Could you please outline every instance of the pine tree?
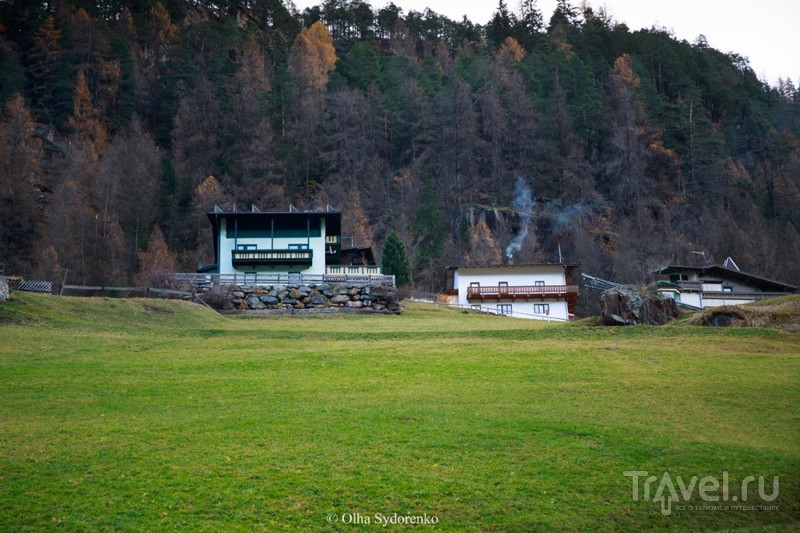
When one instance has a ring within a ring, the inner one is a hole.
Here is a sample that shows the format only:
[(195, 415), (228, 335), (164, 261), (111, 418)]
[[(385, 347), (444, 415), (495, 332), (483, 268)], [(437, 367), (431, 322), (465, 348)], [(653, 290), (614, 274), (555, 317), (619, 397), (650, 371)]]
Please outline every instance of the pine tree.
[(0, 263), (4, 263), (8, 271), (22, 273), (27, 266), (38, 235), (41, 215), (38, 211), (36, 204), (35, 186), (40, 184), (41, 141), (35, 137), (35, 124), (22, 96), (16, 95), (6, 103), (4, 112), (0, 118)]
[(537, 5), (537, 0), (521, 0), (520, 5), (520, 23), (528, 35), (533, 35), (543, 30), (544, 24), (542, 14)]
[(501, 44), (497, 54), (498, 58), (501, 62), (508, 63), (519, 62), (525, 57), (525, 51), (518, 41), (509, 35)]
[(495, 47), (499, 46), (507, 37), (511, 36), (512, 29), (517, 23), (515, 15), (510, 12), (504, 0), (499, 0), (497, 11), (486, 27), (486, 32), (487, 40)]
[(108, 138), (105, 127), (93, 103), (92, 98), (84, 72), (80, 70), (78, 74), (76, 87), (73, 99), (73, 113), (68, 122), (73, 129), (79, 139), (92, 149), (95, 157), (104, 150), (107, 145)]
[(139, 284), (149, 287), (157, 287), (166, 284), (166, 274), (175, 271), (176, 267), (176, 260), (174, 254), (170, 252), (166, 244), (163, 234), (157, 225), (153, 230), (149, 239), (148, 244), (147, 251), (138, 253), (141, 264), (139, 273), (136, 279)]
[(44, 23), (37, 30), (33, 38), (33, 47), (29, 54), (31, 62), (30, 68), (31, 92), (35, 97), (36, 107), (45, 117), (50, 113), (53, 102), (53, 94), (57, 81), (58, 63), (63, 51), (61, 43), (62, 37), (62, 31), (55, 26), (55, 20), (53, 16), (48, 16)]
[(288, 69), (292, 76), (294, 95), (294, 118), (291, 129), (292, 139), (296, 148), (296, 174), (302, 179), (305, 195), (309, 196), (309, 185), (313, 167), (319, 158), (319, 131), (323, 122), (326, 102), (325, 91), (329, 76), (336, 62), (336, 55), (332, 39), (325, 26), (320, 22), (315, 22), (311, 27), (300, 32), (292, 45), (288, 60)]
[(386, 239), (382, 251), (382, 267), (384, 275), (394, 275), (396, 284), (398, 286), (410, 285), (412, 281), (412, 276), (410, 264), (407, 255), (405, 246), (396, 233), (392, 232)]
[(231, 113), (225, 113), (226, 141), (227, 149), (223, 152), (228, 163), (227, 168), (235, 184), (235, 196), (238, 201), (263, 205), (264, 196), (282, 196), (282, 190), (276, 179), (276, 161), (272, 130), (268, 111), (270, 84), (266, 74), (267, 69), (263, 51), (252, 37), (244, 46), (237, 71), (232, 81), (232, 98)]

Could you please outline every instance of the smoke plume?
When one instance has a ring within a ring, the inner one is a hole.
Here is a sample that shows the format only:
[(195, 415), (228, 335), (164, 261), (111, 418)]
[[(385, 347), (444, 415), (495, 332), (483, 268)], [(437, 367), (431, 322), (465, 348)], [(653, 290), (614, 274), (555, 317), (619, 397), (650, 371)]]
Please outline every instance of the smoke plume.
[(514, 253), (521, 250), (523, 243), (529, 232), (529, 226), (532, 221), (535, 202), (532, 197), (531, 189), (523, 178), (517, 176), (514, 189), (514, 197), (512, 205), (518, 213), (522, 222), (522, 226), (509, 244), (505, 250), (505, 255), (509, 261), (513, 260)]

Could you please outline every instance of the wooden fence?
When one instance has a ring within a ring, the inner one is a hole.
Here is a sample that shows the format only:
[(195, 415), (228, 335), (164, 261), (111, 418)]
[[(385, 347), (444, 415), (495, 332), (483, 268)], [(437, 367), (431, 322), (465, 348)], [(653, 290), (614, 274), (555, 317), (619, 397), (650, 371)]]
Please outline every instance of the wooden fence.
[(293, 274), (216, 274), (194, 273), (169, 273), (166, 277), (170, 285), (193, 285), (197, 286), (210, 285), (234, 285), (253, 286), (276, 285), (307, 284), (340, 283), (375, 284), (385, 286), (395, 286), (395, 275), (360, 275), (338, 274), (313, 275)]

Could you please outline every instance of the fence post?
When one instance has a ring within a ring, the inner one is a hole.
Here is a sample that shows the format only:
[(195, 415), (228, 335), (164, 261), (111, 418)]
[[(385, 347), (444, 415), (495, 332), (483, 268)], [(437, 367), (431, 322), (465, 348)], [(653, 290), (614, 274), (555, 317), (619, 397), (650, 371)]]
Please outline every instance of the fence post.
[(69, 270), (70, 269), (66, 269), (64, 275), (63, 279), (62, 284), (59, 295), (63, 297), (64, 287), (66, 284), (67, 277)]

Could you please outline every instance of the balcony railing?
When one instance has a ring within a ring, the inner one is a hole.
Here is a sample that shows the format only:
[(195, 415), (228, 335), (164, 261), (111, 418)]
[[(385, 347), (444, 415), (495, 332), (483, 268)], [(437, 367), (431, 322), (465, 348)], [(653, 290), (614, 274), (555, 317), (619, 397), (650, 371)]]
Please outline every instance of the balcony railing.
[(339, 244), (341, 238), (337, 235), (326, 235), (325, 239), (325, 243), (328, 244)]
[(380, 266), (372, 265), (366, 265), (368, 266), (360, 265), (351, 266), (343, 265), (328, 265), (326, 268), (326, 274), (343, 275), (379, 275), (383, 272)]
[(232, 250), (232, 262), (234, 266), (243, 265), (274, 265), (278, 264), (287, 265), (310, 265), (312, 262), (313, 254), (313, 250), (263, 250), (254, 249), (250, 250)]
[(680, 281), (676, 283), (680, 289), (686, 291), (691, 291), (698, 292), (702, 290), (702, 282), (684, 281)]
[(563, 298), (578, 295), (579, 290), (577, 285), (537, 285), (535, 286), (470, 286), (467, 290), (467, 300), (495, 300), (508, 299), (512, 300), (521, 299), (536, 299)]
[(702, 294), (703, 299), (728, 300), (756, 301), (792, 294), (785, 292), (749, 292), (707, 291)]

